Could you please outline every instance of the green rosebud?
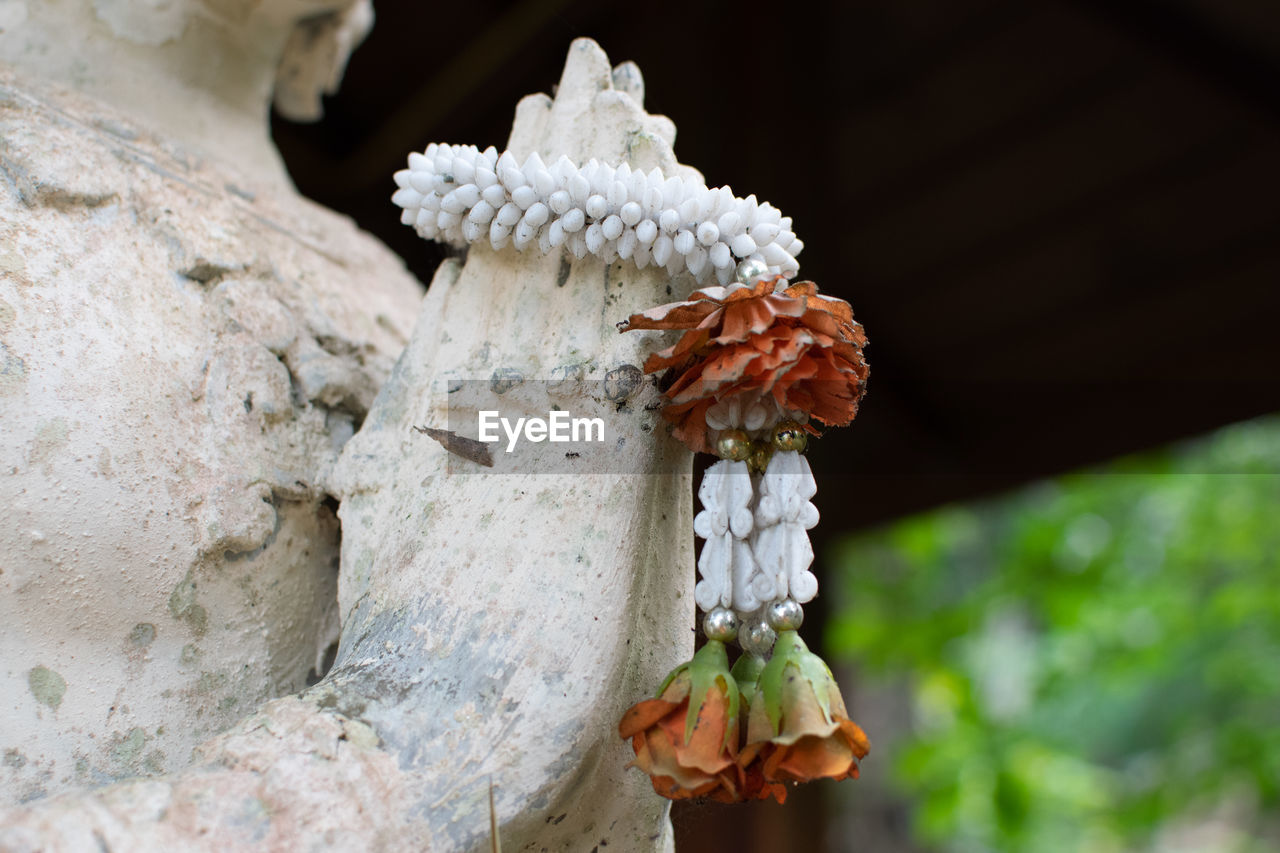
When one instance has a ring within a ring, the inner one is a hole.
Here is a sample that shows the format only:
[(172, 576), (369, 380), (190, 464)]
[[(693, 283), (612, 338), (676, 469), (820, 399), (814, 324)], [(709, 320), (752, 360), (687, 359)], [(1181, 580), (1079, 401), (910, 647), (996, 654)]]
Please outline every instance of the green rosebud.
[(820, 657), (810, 652), (794, 630), (780, 631), (773, 656), (760, 673), (757, 688), (750, 702), (747, 741), (739, 759), (749, 778), (757, 769), (766, 783), (800, 782), (818, 778), (857, 778), (858, 761), (868, 754), (869, 746), (865, 733), (849, 719), (841, 693), (829, 668)]
[(748, 705), (757, 688), (759, 679), (767, 663), (766, 659), (747, 653), (743, 653), (734, 664), (731, 673), (737, 683), (743, 702)]

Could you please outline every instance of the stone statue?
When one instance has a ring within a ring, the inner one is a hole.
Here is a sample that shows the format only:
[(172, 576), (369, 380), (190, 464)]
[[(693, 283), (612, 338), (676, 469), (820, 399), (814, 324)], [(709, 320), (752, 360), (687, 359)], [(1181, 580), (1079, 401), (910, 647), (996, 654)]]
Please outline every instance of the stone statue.
[[(655, 428), (651, 383), (627, 388), (628, 399), (571, 401), (615, 413), (619, 454), (676, 469), (677, 475), (449, 475), (447, 451), (412, 428), (439, 425), (443, 376), (548, 376), (563, 367), (593, 378), (639, 362), (642, 342), (618, 336), (613, 323), (668, 296), (664, 274), (600, 261), (478, 248), (441, 266), (427, 295), (389, 251), (344, 219), (296, 195), (265, 132), (270, 99), (294, 116), (315, 115), (318, 88), (331, 88), (371, 17), (364, 1), (69, 0), (4, 4), (0, 27), (0, 317), (0, 496), (8, 508), (0, 532), (0, 807), (0, 849), (406, 849), (468, 850), (488, 845), (492, 816), (505, 843), (571, 850), (608, 841), (625, 850), (670, 848), (666, 803), (653, 797), (613, 729), (623, 708), (689, 652), (692, 594), (689, 455)], [(574, 43), (556, 98), (527, 97), (518, 108), (509, 148), (675, 169), (672, 123), (643, 113), (640, 76), (585, 40)]]

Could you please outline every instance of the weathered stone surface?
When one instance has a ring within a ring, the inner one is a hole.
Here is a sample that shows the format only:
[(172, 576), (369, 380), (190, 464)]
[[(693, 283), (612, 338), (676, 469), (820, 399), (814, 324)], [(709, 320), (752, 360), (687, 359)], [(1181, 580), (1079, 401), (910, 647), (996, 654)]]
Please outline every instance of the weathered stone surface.
[[(405, 327), (403, 278), (376, 286), (386, 256), (354, 235), (346, 243), (286, 205), (261, 213), (259, 233), (247, 234), (205, 190), (198, 203), (138, 207), (124, 219), (148, 236), (127, 245), (173, 274), (99, 303), (64, 284), (113, 274), (113, 263), (81, 261), (43, 292), (31, 289), (51, 273), (22, 256), (0, 255), (8, 294), (54, 292), (112, 353), (111, 367), (89, 365), (97, 386), (125, 389), (125, 427), (96, 416), (111, 437), (107, 455), (73, 412), (24, 421), (26, 455), (13, 461), (35, 495), (57, 495), (63, 467), (94, 465), (115, 491), (72, 500), (76, 508), (104, 507), (116, 541), (137, 537), (137, 552), (120, 552), (125, 595), (164, 594), (104, 631), (150, 667), (167, 635), (180, 637), (180, 666), (221, 665), (223, 650), (292, 624), (321, 638), (321, 612), (255, 617), (245, 588), (234, 583), (291, 562), (268, 553), (283, 540), (290, 508), (302, 519), (325, 490), (342, 500), (341, 645), (333, 672), (299, 696), (277, 700), (201, 746), (185, 771), (47, 799), (0, 813), (2, 850), (488, 850), (491, 790), (504, 850), (671, 850), (667, 803), (654, 795), (615, 730), (623, 708), (650, 691), (692, 648), (692, 522), (689, 454), (660, 429), (652, 383), (616, 390), (650, 342), (616, 333), (615, 321), (673, 295), (662, 271), (481, 248), (437, 271), (408, 343), (371, 404), (366, 384), (379, 381)], [(619, 468), (663, 468), (676, 474), (450, 474), (448, 452), (413, 426), (441, 426), (447, 389), (458, 379), (550, 379), (562, 405), (583, 416), (607, 412)], [(519, 154), (593, 156), (676, 172), (670, 121), (643, 113), (638, 71), (614, 69), (594, 42), (575, 41), (555, 100), (536, 95), (520, 103), (510, 145)], [(31, 707), (63, 715), (84, 675), (45, 655)], [(75, 227), (135, 198), (110, 180), (70, 192), (103, 201), (71, 207)], [(298, 241), (288, 263), (317, 265), (305, 276), (243, 248), (255, 239)], [(146, 757), (151, 731), (135, 720), (112, 745), (120, 755)], [(135, 179), (203, 183), (167, 161), (139, 167)], [(31, 373), (46, 361), (19, 347), (18, 393), (32, 395)], [(14, 210), (57, 210), (12, 188), (5, 202)], [(42, 304), (27, 298), (4, 324), (32, 323)], [(613, 392), (593, 396), (575, 378), (609, 378)], [(50, 388), (72, 383), (81, 360), (51, 373)], [(69, 327), (53, 337), (74, 357), (84, 346)], [(106, 253), (126, 240), (114, 232), (84, 242)], [(101, 599), (68, 614), (87, 623)], [(117, 481), (123, 466), (142, 481), (125, 489)], [(129, 685), (128, 674), (107, 672), (103, 684)], [(205, 697), (190, 697), (186, 706), (210, 713)], [(46, 522), (34, 516), (14, 529), (27, 532)], [(350, 278), (342, 288), (329, 285), (339, 268)], [(368, 405), (359, 434), (343, 440)], [(236, 558), (259, 563), (242, 575)], [(54, 576), (33, 565), (31, 579)]]
[[(445, 264), (433, 280), (411, 340), (358, 435), (347, 446), (334, 476), (344, 531), (340, 598), (345, 627), (337, 664), (327, 684), (340, 696), (365, 701), (359, 716), (379, 732), (403, 769), (423, 780), (416, 808), (443, 849), (471, 850), (488, 837), (488, 792), (491, 781), (504, 841), (517, 849), (588, 850), (604, 841), (625, 850), (659, 849), (668, 843), (667, 803), (652, 794), (647, 776), (627, 768), (631, 750), (615, 733), (625, 707), (651, 692), (671, 668), (692, 650), (691, 470), (688, 453), (659, 426), (657, 388), (646, 382), (626, 408), (602, 393), (618, 366), (640, 364), (651, 341), (617, 334), (616, 321), (669, 298), (666, 272), (588, 258), (567, 263), (559, 256), (472, 246), (464, 265)], [(501, 370), (550, 381), (565, 364), (580, 364), (582, 376), (599, 384), (564, 382), (554, 403), (578, 416), (606, 418), (619, 472), (641, 466), (679, 474), (523, 474), (476, 468), (476, 475), (450, 473), (448, 451), (410, 429), (413, 424), (446, 425), (447, 377), (486, 379)], [(550, 163), (561, 154), (676, 172), (670, 121), (647, 115), (633, 97), (612, 87), (609, 60), (593, 41), (574, 42), (555, 99), (535, 95), (520, 102), (509, 146), (520, 160), (535, 150)]]
[(189, 772), (160, 779), (119, 783), (93, 792), (52, 798), (32, 807), (0, 813), (0, 850), (11, 853), (77, 853), (94, 850), (224, 852), (230, 850), (416, 851), (438, 849), (423, 822), (414, 818), (404, 779), (393, 758), (377, 747), (377, 738), (366, 725), (294, 698), (276, 700), (229, 732), (212, 739), (200, 749), (204, 758)]
[(285, 113), (300, 120), (319, 117), (321, 95), (338, 85), (349, 53), (366, 34), (372, 19), (371, 0), (40, 0), (3, 0), (0, 4), (0, 62), (23, 70), (27, 76), (58, 83), (113, 107), (130, 120), (107, 128), (127, 138), (143, 128), (178, 156), (189, 159), (211, 158), (230, 165), (258, 186), (288, 194), (292, 187), (264, 125), (272, 99)]
[(186, 767), (193, 747), (274, 697), (300, 689), (337, 631), (336, 593), (339, 526), (322, 484), (345, 438), (357, 427), (408, 336), (422, 292), (393, 255), (342, 217), (209, 161), (191, 162), (99, 102), (6, 74), (0, 77), (0, 457), (0, 663), (0, 749), (12, 758), (0, 766), (0, 801), (17, 802), (88, 784)]

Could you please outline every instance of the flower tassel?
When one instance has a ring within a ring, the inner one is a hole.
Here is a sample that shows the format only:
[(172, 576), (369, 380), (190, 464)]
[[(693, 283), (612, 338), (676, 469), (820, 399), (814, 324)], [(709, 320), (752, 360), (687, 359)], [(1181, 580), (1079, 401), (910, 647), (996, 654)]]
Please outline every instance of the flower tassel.
[[(667, 371), (665, 418), (673, 424), (672, 434), (696, 452), (714, 451), (721, 459), (704, 473), (693, 530), (703, 541), (694, 599), (704, 614), (705, 647), (669, 675), (656, 696), (628, 709), (618, 731), (632, 742), (636, 766), (649, 773), (655, 792), (672, 799), (707, 798), (725, 802), (770, 798), (784, 802), (788, 785), (820, 778), (855, 779), (869, 747), (865, 733), (851, 720), (829, 667), (798, 637), (805, 604), (817, 594), (818, 583), (810, 568), (814, 556), (807, 532), (818, 523), (815, 480), (803, 453), (816, 422), (833, 427), (851, 422), (865, 390), (868, 368), (862, 352), (867, 340), (846, 302), (819, 295), (811, 281), (791, 284), (747, 260), (738, 267), (738, 283), (696, 291), (688, 301), (662, 306), (631, 316), (619, 329), (684, 329), (676, 344), (648, 357), (645, 372)], [(743, 651), (730, 671), (726, 644), (736, 641)]]

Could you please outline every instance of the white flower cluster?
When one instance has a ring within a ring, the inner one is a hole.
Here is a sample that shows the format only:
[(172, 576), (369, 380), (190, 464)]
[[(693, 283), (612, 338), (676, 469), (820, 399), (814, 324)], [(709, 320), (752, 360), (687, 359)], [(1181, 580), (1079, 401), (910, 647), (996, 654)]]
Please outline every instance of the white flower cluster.
[(495, 250), (510, 245), (520, 252), (534, 245), (545, 254), (562, 247), (579, 259), (591, 254), (609, 263), (619, 258), (634, 262), (638, 268), (663, 266), (672, 277), (687, 271), (699, 282), (714, 274), (722, 285), (732, 280), (737, 261), (752, 258), (765, 262), (770, 273), (793, 277), (799, 269), (796, 257), (804, 246), (791, 229), (791, 219), (769, 204), (758, 202), (755, 197), (736, 198), (729, 187), (710, 189), (694, 179), (664, 176), (661, 170), (634, 171), (625, 163), (617, 167), (592, 159), (580, 168), (563, 156), (548, 167), (535, 152), (520, 165), (510, 152), (433, 143), (422, 153), (410, 153), (407, 168), (394, 174), (398, 189), (392, 200), (403, 209), (401, 222), (414, 227), (421, 237), (460, 246), (487, 239)]
[(753, 478), (746, 463), (722, 459), (705, 471), (698, 495), (703, 508), (694, 519), (695, 535), (706, 540), (697, 564), (702, 578), (695, 588), (695, 602), (706, 612), (718, 607), (732, 608), (743, 618), (765, 604), (790, 598), (801, 605), (817, 596), (817, 579), (809, 569), (814, 556), (807, 532), (818, 524), (819, 514), (812, 502), (817, 487), (806, 457), (793, 451), (774, 453), (763, 475)]

